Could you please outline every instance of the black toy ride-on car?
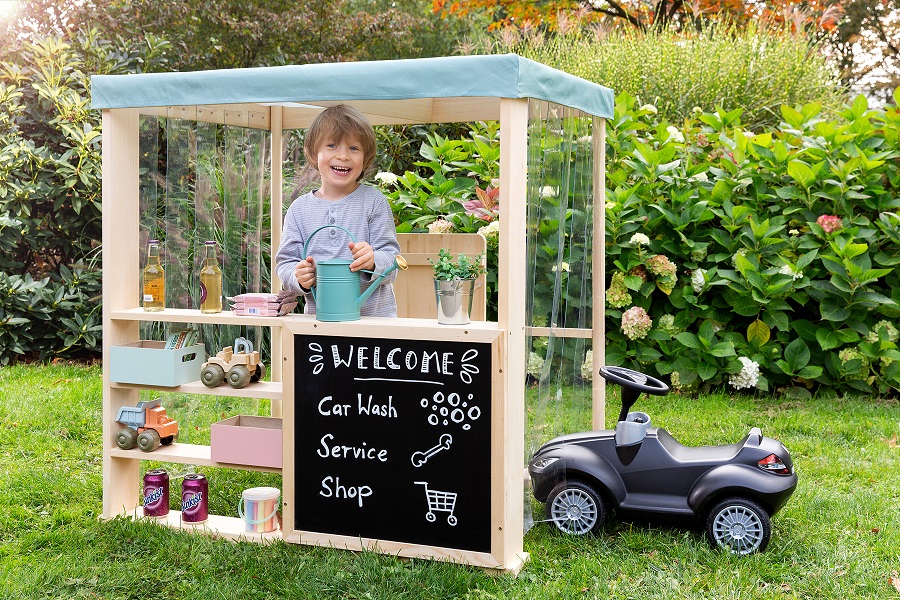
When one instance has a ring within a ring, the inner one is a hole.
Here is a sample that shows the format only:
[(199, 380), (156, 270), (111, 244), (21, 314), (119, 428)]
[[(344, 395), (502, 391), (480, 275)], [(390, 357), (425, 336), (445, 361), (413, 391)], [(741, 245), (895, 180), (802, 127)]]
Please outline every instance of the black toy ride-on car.
[(742, 555), (765, 550), (771, 535), (770, 519), (786, 502), (797, 486), (797, 477), (788, 451), (778, 440), (766, 438), (756, 426), (739, 442), (730, 445), (691, 447), (682, 445), (664, 429), (652, 427), (647, 413), (629, 411), (642, 392), (658, 395), (668, 394), (668, 386), (657, 379), (626, 368), (609, 366), (599, 369), (605, 380), (622, 385), (622, 410), (615, 430), (597, 431), (560, 436), (543, 445), (534, 455), (528, 467), (535, 498), (545, 504), (546, 517), (562, 532), (578, 535), (599, 531), (609, 510), (614, 509), (639, 514), (690, 518), (705, 523), (707, 537), (711, 544)]

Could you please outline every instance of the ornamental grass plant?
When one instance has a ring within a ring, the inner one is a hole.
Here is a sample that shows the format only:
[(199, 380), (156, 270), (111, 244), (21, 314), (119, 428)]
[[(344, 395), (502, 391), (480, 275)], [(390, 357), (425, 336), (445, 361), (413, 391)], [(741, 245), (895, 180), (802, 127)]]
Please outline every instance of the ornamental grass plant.
[(744, 27), (735, 27), (724, 24), (710, 25), (703, 32), (666, 30), (641, 32), (631, 28), (611, 31), (577, 28), (561, 35), (521, 34), (507, 32), (498, 39), (490, 41), (493, 52), (512, 52), (613, 89), (616, 94), (626, 93), (656, 107), (660, 117), (674, 123), (691, 116), (694, 107), (711, 112), (720, 107), (726, 111), (743, 109), (742, 121), (752, 128), (776, 124), (780, 121), (779, 106), (817, 102), (827, 110), (839, 107), (844, 96), (836, 72), (828, 65), (819, 45), (781, 25), (767, 26), (752, 23)]

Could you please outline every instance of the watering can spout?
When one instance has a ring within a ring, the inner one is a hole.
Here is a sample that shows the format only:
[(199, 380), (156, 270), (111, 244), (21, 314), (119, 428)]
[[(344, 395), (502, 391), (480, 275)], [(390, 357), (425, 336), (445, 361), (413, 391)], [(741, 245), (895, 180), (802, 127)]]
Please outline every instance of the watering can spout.
[[(402, 270), (406, 270), (408, 266), (407, 261), (400, 255), (395, 256), (395, 262), (375, 279), (372, 282), (364, 292), (363, 291), (356, 301), (357, 308), (361, 308), (364, 303), (379, 285), (383, 282), (385, 277), (398, 268)], [(372, 271), (364, 271), (366, 272), (374, 274)]]

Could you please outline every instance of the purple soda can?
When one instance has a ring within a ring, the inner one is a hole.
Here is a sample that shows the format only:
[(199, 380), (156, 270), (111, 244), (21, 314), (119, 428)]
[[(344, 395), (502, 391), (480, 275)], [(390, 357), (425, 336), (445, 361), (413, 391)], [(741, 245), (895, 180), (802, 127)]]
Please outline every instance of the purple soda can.
[(201, 523), (207, 521), (208, 517), (208, 481), (203, 474), (189, 474), (184, 477), (182, 485), (182, 521), (190, 523)]
[(157, 518), (166, 517), (169, 511), (169, 476), (166, 470), (160, 469), (146, 471), (143, 481), (143, 512), (144, 516)]

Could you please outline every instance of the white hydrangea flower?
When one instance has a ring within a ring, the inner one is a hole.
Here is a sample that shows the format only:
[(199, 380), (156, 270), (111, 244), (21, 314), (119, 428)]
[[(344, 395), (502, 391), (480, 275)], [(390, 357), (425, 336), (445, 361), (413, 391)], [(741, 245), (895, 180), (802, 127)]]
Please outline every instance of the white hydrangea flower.
[(555, 264), (552, 266), (552, 271), (556, 273), (559, 269), (560, 270), (564, 272), (570, 272), (570, 266), (568, 262), (562, 261), (560, 266), (559, 266)]
[(452, 232), (453, 228), (452, 223), (442, 218), (438, 218), (427, 226), (429, 233), (434, 234), (439, 234), (448, 233)]
[(705, 269), (699, 268), (692, 272), (691, 279), (691, 286), (695, 294), (700, 294), (703, 290), (705, 286)]
[(500, 224), (498, 220), (495, 220), (487, 225), (483, 226), (478, 229), (478, 233), (482, 235), (486, 240), (490, 240), (495, 239), (499, 237), (499, 232)]
[(706, 182), (709, 180), (706, 172), (701, 172), (691, 176), (688, 180), (691, 181), (701, 181)]
[(393, 173), (389, 172), (380, 172), (375, 175), (375, 180), (383, 183), (389, 185), (395, 184), (398, 180), (398, 176)]
[(612, 210), (616, 208), (617, 204), (614, 202), (606, 202), (605, 204), (605, 208), (608, 210)]
[(642, 106), (641, 106), (639, 110), (641, 111), (645, 111), (649, 112), (653, 114), (657, 114), (658, 110), (654, 105), (650, 104), (646, 104)]
[(795, 271), (791, 265), (786, 264), (779, 269), (779, 273), (791, 276), (793, 280), (802, 279), (803, 275), (802, 271)]
[(737, 359), (743, 364), (742, 370), (737, 373), (730, 375), (728, 379), (730, 385), (736, 389), (751, 389), (757, 386), (760, 374), (759, 364), (746, 357), (742, 356)]
[(580, 373), (582, 380), (587, 381), (592, 381), (593, 367), (593, 354), (592, 350), (587, 350), (585, 354), (585, 358), (582, 364), (580, 369)]
[(635, 233), (630, 239), (630, 244), (637, 246), (645, 246), (649, 245), (650, 241), (649, 237), (642, 233)]
[(548, 185), (541, 188), (540, 195), (542, 198), (547, 197), (556, 197), (558, 192), (557, 189)]
[(678, 128), (674, 126), (668, 126), (666, 130), (669, 134), (669, 138), (677, 142), (683, 143), (685, 140), (684, 136)]
[(543, 358), (534, 352), (530, 352), (527, 367), (527, 373), (533, 377), (539, 380), (543, 368), (544, 360)]

